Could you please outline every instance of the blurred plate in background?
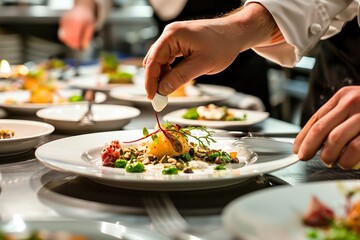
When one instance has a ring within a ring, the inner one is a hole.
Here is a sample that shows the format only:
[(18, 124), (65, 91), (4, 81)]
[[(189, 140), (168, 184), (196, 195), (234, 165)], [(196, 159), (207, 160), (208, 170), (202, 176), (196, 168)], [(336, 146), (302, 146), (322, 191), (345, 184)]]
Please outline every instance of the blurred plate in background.
[(132, 107), (117, 105), (103, 104), (94, 104), (92, 107), (92, 111), (94, 115), (95, 123), (94, 125), (88, 125), (80, 126), (77, 121), (84, 115), (87, 110), (87, 104), (78, 104), (76, 105), (72, 105), (58, 106), (46, 108), (37, 111), (36, 115), (54, 126), (56, 130), (70, 132), (74, 133), (83, 132), (106, 131), (120, 129), (125, 125), (131, 121), (131, 119), (136, 117), (140, 114), (140, 110), (136, 108)]
[(202, 120), (186, 119), (182, 117), (188, 109), (182, 109), (171, 112), (167, 114), (163, 117), (164, 121), (167, 121), (174, 124), (197, 126), (206, 126), (210, 128), (218, 128), (222, 129), (230, 127), (245, 126), (253, 125), (266, 119), (269, 117), (269, 113), (267, 112), (236, 109), (228, 109), (233, 113), (235, 117), (241, 117), (246, 113), (246, 120), (231, 121), (211, 120)]
[[(53, 100), (55, 101), (51, 103), (29, 103), (30, 95), (30, 91), (25, 90), (13, 91), (0, 92), (0, 106), (7, 111), (23, 114), (35, 114), (37, 110), (47, 107), (61, 105), (77, 104), (81, 103), (85, 103), (85, 101), (79, 102), (72, 102), (66, 101), (72, 96), (82, 96), (82, 91), (78, 89), (59, 89), (55, 95), (58, 98)], [(106, 95), (100, 92), (96, 92), (95, 97), (95, 102), (98, 103), (104, 102), (106, 99)]]
[[(230, 98), (236, 92), (233, 88), (223, 86), (206, 84), (197, 84), (196, 87), (201, 95), (193, 95), (174, 97), (169, 97), (169, 105), (176, 106), (188, 106), (188, 107), (201, 105), (209, 103), (215, 103)], [(134, 85), (132, 86), (123, 86), (115, 88), (110, 91), (110, 96), (116, 99), (132, 102), (141, 105), (150, 105), (150, 102), (147, 98), (145, 89), (143, 85)]]

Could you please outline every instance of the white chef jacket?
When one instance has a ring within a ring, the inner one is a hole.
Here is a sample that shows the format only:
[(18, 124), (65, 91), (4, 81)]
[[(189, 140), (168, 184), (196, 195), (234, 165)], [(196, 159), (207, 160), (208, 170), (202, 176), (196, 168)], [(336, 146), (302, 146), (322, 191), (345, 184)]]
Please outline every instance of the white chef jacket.
[(109, 13), (112, 6), (112, 1), (110, 0), (93, 0), (94, 2), (97, 6), (97, 18), (95, 23), (95, 27), (96, 29), (100, 29), (103, 25)]
[(283, 66), (292, 67), (309, 51), (318, 43), (320, 39), (325, 39), (340, 32), (345, 23), (351, 20), (358, 15), (358, 21), (360, 26), (359, 14), (360, 4), (358, 1), (348, 0), (246, 0), (245, 6), (252, 2), (256, 2), (262, 4), (272, 15), (284, 38), (284, 41), (254, 47), (253, 50), (262, 56)]

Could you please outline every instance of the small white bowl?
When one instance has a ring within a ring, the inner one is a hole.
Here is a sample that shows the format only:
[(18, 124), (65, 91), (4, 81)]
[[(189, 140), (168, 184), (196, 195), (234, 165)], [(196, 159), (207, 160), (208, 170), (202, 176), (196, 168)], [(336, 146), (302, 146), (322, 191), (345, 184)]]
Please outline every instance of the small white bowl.
[(95, 123), (94, 125), (88, 125), (82, 126), (77, 123), (87, 110), (87, 104), (78, 104), (76, 105), (67, 105), (50, 107), (39, 110), (36, 113), (37, 116), (43, 119), (54, 126), (56, 130), (74, 133), (92, 132), (99, 131), (107, 131), (121, 129), (125, 125), (130, 122), (131, 119), (136, 117), (140, 114), (140, 110), (136, 108), (127, 106), (106, 104), (94, 104), (92, 107), (92, 111), (94, 115)]
[(0, 128), (6, 130), (12, 130), (15, 134), (13, 138), (7, 139), (0, 139), (0, 156), (8, 156), (20, 154), (29, 151), (35, 147), (42, 143), (43, 138), (53, 132), (55, 128), (51, 125), (46, 123), (35, 121), (22, 120), (6, 119), (0, 119)]

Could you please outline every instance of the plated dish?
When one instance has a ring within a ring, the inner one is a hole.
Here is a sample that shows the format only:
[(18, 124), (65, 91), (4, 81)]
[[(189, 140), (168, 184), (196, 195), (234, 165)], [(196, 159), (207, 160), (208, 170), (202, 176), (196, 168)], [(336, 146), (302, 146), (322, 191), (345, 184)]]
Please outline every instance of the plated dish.
[[(17, 240), (29, 240), (33, 239), (44, 240), (48, 239), (57, 240), (62, 240), (66, 239), (71, 240), (96, 240), (100, 239), (105, 240), (126, 239), (131, 240), (147, 239), (152, 240), (161, 240), (165, 238), (158, 234), (143, 229), (127, 227), (122, 225), (104, 222), (83, 220), (79, 221), (75, 220), (58, 220), (36, 221), (24, 221), (19, 218), (17, 218), (9, 222), (0, 222), (0, 234), (13, 237), (4, 239)], [(34, 238), (35, 235), (41, 238)]]
[[(30, 103), (29, 100), (31, 95), (30, 91), (24, 90), (14, 91), (0, 92), (0, 106), (6, 110), (13, 112), (27, 114), (35, 114), (37, 110), (47, 107), (61, 105), (74, 104), (78, 104), (86, 101), (75, 101), (73, 102), (68, 99), (74, 96), (81, 96), (83, 91), (76, 89), (61, 89), (57, 91), (56, 96), (51, 103)], [(95, 102), (98, 103), (104, 102), (106, 99), (106, 95), (100, 92), (96, 92), (95, 97)]]
[(114, 130), (122, 128), (125, 125), (130, 122), (131, 119), (136, 117), (140, 114), (140, 110), (136, 108), (132, 107), (119, 105), (101, 104), (94, 104), (92, 107), (92, 111), (94, 115), (95, 125), (83, 125), (81, 126), (77, 123), (87, 110), (87, 105), (83, 104), (75, 104), (73, 105), (55, 106), (42, 109), (37, 111), (36, 115), (54, 126), (57, 130), (70, 132), (74, 133), (83, 132), (106, 131)]
[(126, 85), (132, 84), (132, 82), (118, 83), (109, 83), (109, 76), (106, 74), (90, 74), (88, 75), (82, 75), (77, 77), (73, 77), (68, 81), (68, 85), (75, 88), (84, 89), (88, 89), (102, 91), (109, 91), (114, 88)]
[[(160, 170), (137, 173), (130, 173), (120, 169), (102, 166), (101, 152), (106, 145), (117, 139), (121, 142), (130, 141), (143, 137), (143, 130), (129, 130), (122, 131), (95, 133), (75, 136), (58, 140), (44, 144), (37, 149), (35, 153), (36, 157), (45, 165), (56, 170), (68, 172), (87, 177), (97, 182), (115, 187), (142, 190), (158, 190), (175, 191), (216, 188), (235, 184), (248, 178), (262, 173), (269, 172), (291, 165), (297, 161), (296, 155), (290, 154), (280, 157), (272, 161), (259, 163), (255, 162), (225, 171), (214, 171), (212, 167), (209, 172), (205, 171), (200, 174), (190, 174), (164, 175)], [(243, 157), (245, 161), (251, 162), (253, 155), (249, 154), (249, 150), (232, 146), (232, 141), (226, 140), (222, 140), (210, 145), (211, 148), (220, 149), (226, 151), (236, 151), (239, 157)]]
[[(308, 212), (312, 198), (315, 196), (328, 207), (333, 210), (336, 216), (346, 216), (345, 210), (349, 203), (349, 199), (345, 196), (347, 191), (355, 190), (359, 191), (360, 180), (339, 180), (337, 181), (332, 181), (303, 184), (295, 186), (284, 186), (258, 191), (260, 192), (251, 193), (232, 202), (224, 209), (222, 217), (225, 228), (230, 232), (233, 237), (244, 239), (268, 239), (270, 231), (273, 239), (285, 240), (289, 239), (325, 239), (323, 238), (316, 238), (312, 234), (313, 238), (309, 234), (310, 228), (304, 225), (303, 220), (304, 215)], [(354, 203), (359, 200), (359, 196), (355, 195), (351, 201)], [(339, 238), (343, 240), (349, 238)]]
[[(205, 84), (199, 84), (195, 86), (199, 94), (193, 95), (183, 96), (179, 96), (175, 97), (169, 96), (169, 103), (175, 106), (190, 106), (206, 104), (211, 102), (215, 103), (226, 99), (231, 97), (236, 91), (233, 89), (228, 87), (215, 85)], [(147, 99), (145, 89), (141, 86), (134, 85), (130, 86), (117, 87), (109, 91), (110, 96), (116, 99), (128, 101), (138, 104), (144, 105), (144, 104), (148, 105), (151, 102)]]
[(0, 119), (0, 129), (1, 129), (13, 132), (12, 137), (10, 138), (0, 139), (0, 156), (8, 156), (20, 154), (31, 150), (42, 142), (43, 138), (44, 137), (50, 134), (54, 131), (54, 127), (50, 124), (34, 121), (20, 120), (6, 119)]
[[(162, 119), (171, 123), (175, 123), (183, 125), (202, 126), (206, 126), (210, 128), (222, 128), (242, 126), (246, 126), (255, 124), (260, 122), (270, 117), (268, 112), (255, 111), (236, 109), (230, 108), (227, 110), (231, 111), (234, 116), (241, 120), (235, 120), (231, 121), (227, 120), (210, 120), (200, 119), (202, 120), (194, 119), (190, 119), (184, 118), (184, 113), (188, 112), (189, 108), (185, 108), (171, 112), (167, 114)], [(244, 115), (246, 116), (244, 119)]]

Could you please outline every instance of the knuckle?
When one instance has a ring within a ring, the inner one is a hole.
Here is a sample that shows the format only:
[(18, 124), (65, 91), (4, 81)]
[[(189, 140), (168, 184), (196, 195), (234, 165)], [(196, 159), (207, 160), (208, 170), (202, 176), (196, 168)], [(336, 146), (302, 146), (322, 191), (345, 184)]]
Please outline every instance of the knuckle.
[(341, 138), (343, 134), (338, 131), (334, 130), (330, 132), (327, 138), (327, 143), (332, 146), (336, 145), (339, 141)]
[(317, 121), (312, 127), (311, 131), (313, 132), (314, 136), (317, 136), (323, 132), (326, 126), (324, 125), (322, 121)]

